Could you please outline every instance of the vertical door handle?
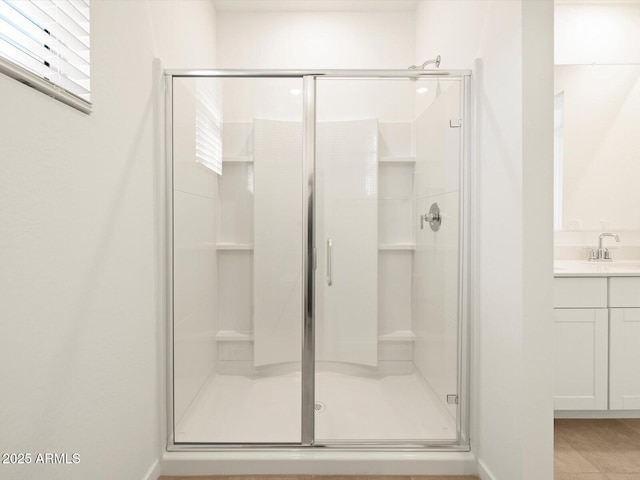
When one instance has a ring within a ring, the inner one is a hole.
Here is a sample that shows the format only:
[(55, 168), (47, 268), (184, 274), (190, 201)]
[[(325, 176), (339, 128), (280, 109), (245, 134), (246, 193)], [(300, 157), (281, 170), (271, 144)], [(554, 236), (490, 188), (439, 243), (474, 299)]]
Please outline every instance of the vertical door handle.
[(327, 239), (327, 284), (328, 286), (332, 286), (332, 239), (328, 238), (330, 239)]

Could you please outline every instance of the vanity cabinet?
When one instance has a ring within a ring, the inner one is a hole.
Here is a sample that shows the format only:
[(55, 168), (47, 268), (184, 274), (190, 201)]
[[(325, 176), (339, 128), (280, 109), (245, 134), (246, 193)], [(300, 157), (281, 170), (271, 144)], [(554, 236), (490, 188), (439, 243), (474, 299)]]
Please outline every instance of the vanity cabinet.
[(610, 371), (609, 392), (609, 409), (614, 410), (640, 410), (640, 278), (613, 278), (609, 278), (609, 341), (610, 345), (609, 364)]
[(555, 356), (555, 384), (554, 405), (556, 410), (640, 410), (640, 277), (562, 277), (555, 279), (554, 286), (556, 351)]
[(554, 286), (555, 308), (554, 312), (556, 348), (555, 363), (555, 385), (554, 406), (555, 410), (606, 410), (608, 406), (608, 329), (607, 284), (606, 278), (556, 278)]

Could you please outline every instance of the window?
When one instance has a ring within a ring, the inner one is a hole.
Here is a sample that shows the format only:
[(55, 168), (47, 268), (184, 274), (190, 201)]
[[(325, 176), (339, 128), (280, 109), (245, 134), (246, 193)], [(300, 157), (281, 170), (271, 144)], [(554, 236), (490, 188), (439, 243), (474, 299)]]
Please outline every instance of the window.
[(0, 71), (87, 113), (91, 112), (90, 93), (90, 13), (89, 0), (0, 0)]
[(218, 174), (222, 175), (222, 141), (221, 136), (222, 130), (221, 113), (222, 115), (221, 100), (221, 80), (215, 79), (202, 78), (196, 80), (196, 126), (195, 130), (196, 138), (196, 161)]
[(564, 91), (554, 96), (554, 230), (562, 230), (563, 222), (563, 181), (564, 159)]

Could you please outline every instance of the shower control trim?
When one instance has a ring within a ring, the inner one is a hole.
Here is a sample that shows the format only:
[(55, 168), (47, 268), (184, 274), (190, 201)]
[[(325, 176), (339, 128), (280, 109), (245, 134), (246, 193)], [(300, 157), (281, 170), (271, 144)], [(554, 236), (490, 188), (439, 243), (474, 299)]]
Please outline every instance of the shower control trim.
[(439, 207), (437, 203), (433, 203), (430, 208), (429, 212), (427, 214), (421, 215), (420, 220), (420, 230), (424, 229), (424, 225), (425, 221), (428, 222), (433, 232), (434, 231), (438, 231), (442, 223), (442, 218)]

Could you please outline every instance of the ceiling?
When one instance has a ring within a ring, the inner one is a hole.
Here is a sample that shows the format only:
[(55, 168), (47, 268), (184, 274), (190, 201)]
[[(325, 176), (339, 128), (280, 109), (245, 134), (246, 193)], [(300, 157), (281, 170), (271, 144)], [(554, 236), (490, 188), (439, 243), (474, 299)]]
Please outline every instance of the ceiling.
[(221, 11), (265, 12), (274, 11), (364, 11), (370, 12), (375, 11), (415, 11), (419, 1), (417, 0), (213, 0), (216, 10)]

